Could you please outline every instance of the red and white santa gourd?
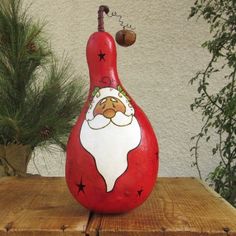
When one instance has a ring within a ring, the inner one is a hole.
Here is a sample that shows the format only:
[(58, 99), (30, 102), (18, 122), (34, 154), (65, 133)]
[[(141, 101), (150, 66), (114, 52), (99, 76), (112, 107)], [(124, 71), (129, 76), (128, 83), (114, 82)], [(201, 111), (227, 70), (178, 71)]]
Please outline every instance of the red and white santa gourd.
[[(145, 114), (125, 90), (119, 79), (116, 66), (116, 48), (114, 40), (112, 36), (106, 32), (99, 31), (92, 34), (88, 40), (87, 49), (87, 58), (90, 74), (90, 92), (86, 103), (70, 135), (67, 147), (66, 174), (66, 180), (69, 188), (73, 196), (85, 207), (93, 211), (103, 213), (119, 213), (126, 212), (142, 204), (147, 198), (151, 192), (156, 181), (158, 166), (158, 155), (159, 153), (157, 141), (152, 127)], [(100, 11), (105, 10), (100, 7)]]

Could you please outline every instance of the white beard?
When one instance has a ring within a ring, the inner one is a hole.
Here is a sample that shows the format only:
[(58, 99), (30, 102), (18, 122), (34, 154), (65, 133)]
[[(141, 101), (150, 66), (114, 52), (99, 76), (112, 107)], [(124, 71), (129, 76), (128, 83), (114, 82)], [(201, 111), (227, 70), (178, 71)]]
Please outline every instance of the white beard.
[(84, 121), (81, 128), (80, 137), (81, 143), (86, 150), (94, 157), (98, 171), (103, 177), (106, 183), (107, 192), (111, 192), (114, 187), (116, 180), (125, 172), (128, 167), (127, 155), (129, 151), (135, 148), (139, 145), (141, 138), (141, 130), (136, 118), (132, 115), (130, 121), (127, 125), (121, 126), (117, 126), (114, 122), (110, 122), (104, 126), (103, 123), (102, 128), (98, 127), (91, 128), (88, 123), (89, 121)]

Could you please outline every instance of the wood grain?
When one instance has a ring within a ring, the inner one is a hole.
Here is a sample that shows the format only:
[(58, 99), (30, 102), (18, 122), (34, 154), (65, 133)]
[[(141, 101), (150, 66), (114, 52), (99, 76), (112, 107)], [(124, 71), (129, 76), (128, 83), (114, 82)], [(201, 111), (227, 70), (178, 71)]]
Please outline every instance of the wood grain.
[(155, 236), (163, 235), (166, 236), (196, 236), (200, 235), (205, 236), (236, 236), (236, 210), (218, 195), (202, 182), (194, 178), (159, 178), (158, 182), (153, 192), (148, 200), (140, 207), (126, 214), (118, 215), (103, 215), (95, 214), (89, 219), (90, 213), (73, 200), (67, 189), (64, 178), (56, 178), (34, 177), (26, 178), (8, 177), (0, 178), (0, 236), (72, 236), (78, 235), (97, 236)]
[(73, 236), (84, 235), (89, 217), (89, 212), (74, 201), (66, 186), (64, 178), (55, 178), (33, 177), (27, 178), (5, 177), (0, 179), (0, 236), (6, 235), (19, 236), (64, 236)]
[(147, 236), (196, 236), (200, 235), (205, 236), (209, 235), (220, 236), (227, 235), (236, 236), (236, 210), (202, 182), (194, 178), (160, 178), (149, 199), (140, 207), (126, 214), (118, 215), (104, 215), (94, 214), (91, 219), (87, 230), (90, 235), (99, 236)]

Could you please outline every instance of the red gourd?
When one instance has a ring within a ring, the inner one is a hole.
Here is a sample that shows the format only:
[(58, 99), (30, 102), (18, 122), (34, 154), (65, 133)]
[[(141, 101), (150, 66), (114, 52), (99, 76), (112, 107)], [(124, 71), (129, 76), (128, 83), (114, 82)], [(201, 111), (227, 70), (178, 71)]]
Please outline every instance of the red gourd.
[(156, 181), (158, 168), (158, 153), (159, 153), (157, 141), (151, 125), (144, 113), (126, 91), (119, 80), (116, 63), (116, 48), (114, 40), (111, 35), (104, 31), (103, 24), (103, 12), (108, 13), (109, 9), (105, 6), (100, 6), (98, 13), (98, 32), (93, 33), (88, 40), (86, 53), (90, 76), (90, 89), (87, 101), (76, 123), (71, 132), (67, 145), (66, 178), (67, 184), (74, 198), (85, 207), (95, 212), (104, 213), (119, 213), (126, 212), (140, 205), (147, 199), (153, 188)]

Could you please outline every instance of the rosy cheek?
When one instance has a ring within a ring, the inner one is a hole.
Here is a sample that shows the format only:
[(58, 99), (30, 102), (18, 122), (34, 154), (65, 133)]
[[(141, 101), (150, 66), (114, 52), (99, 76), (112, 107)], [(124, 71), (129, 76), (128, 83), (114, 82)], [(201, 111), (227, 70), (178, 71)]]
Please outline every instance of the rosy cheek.
[(103, 114), (103, 109), (101, 105), (97, 106), (94, 110), (93, 115), (95, 116), (99, 114)]

